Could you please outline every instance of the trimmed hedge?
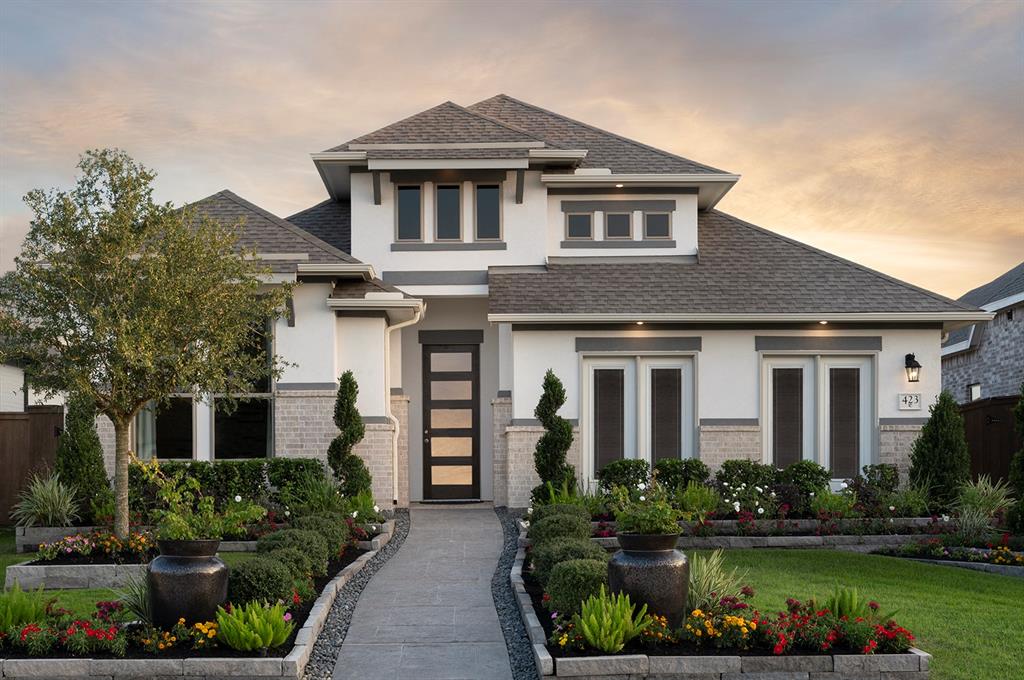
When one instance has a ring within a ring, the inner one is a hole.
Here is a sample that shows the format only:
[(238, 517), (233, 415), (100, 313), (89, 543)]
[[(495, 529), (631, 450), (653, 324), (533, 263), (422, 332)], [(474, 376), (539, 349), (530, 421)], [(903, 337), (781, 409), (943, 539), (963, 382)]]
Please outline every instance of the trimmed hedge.
[(550, 598), (547, 605), (550, 610), (565, 615), (576, 613), (580, 610), (582, 602), (591, 596), (599, 593), (602, 586), (607, 587), (607, 565), (605, 561), (582, 559), (575, 559), (556, 564), (551, 571), (545, 590)]
[(659, 484), (671, 493), (680, 489), (685, 489), (690, 482), (705, 484), (709, 478), (710, 472), (706, 464), (698, 459), (662, 459), (654, 465), (653, 472)]
[(527, 534), (535, 547), (552, 539), (559, 538), (580, 538), (589, 539), (592, 533), (590, 521), (577, 516), (558, 514), (535, 522), (531, 522)]
[(552, 504), (535, 507), (529, 518), (531, 522), (536, 522), (552, 516), (561, 515), (575, 516), (590, 521), (590, 513), (586, 508), (580, 505), (564, 504)]
[(344, 522), (338, 522), (322, 516), (311, 515), (297, 518), (291, 524), (292, 528), (297, 529), (314, 531), (321, 535), (328, 543), (331, 549), (331, 554), (336, 555), (342, 552), (349, 544), (351, 533), (348, 524)]
[(309, 579), (313, 572), (313, 567), (312, 562), (307, 554), (297, 548), (291, 547), (281, 548), (265, 553), (266, 558), (277, 562), (287, 567), (292, 575), (293, 579)]
[(607, 492), (611, 491), (613, 487), (620, 486), (635, 490), (641, 483), (647, 483), (650, 477), (650, 467), (646, 460), (632, 459), (620, 459), (605, 465), (597, 474), (601, 489)]
[(607, 562), (611, 557), (601, 546), (589, 539), (579, 538), (566, 538), (564, 539), (553, 539), (537, 547), (532, 553), (532, 562), (535, 576), (542, 586), (547, 583), (551, 570), (559, 563), (571, 560), (586, 559)]
[(327, 567), (331, 552), (328, 541), (320, 533), (311, 530), (297, 529), (287, 529), (270, 533), (257, 539), (257, 553), (268, 553), (283, 548), (296, 548), (309, 556), (313, 569), (313, 576), (326, 576)]
[(258, 556), (233, 567), (229, 573), (228, 600), (236, 605), (240, 605), (253, 601), (262, 601), (273, 604), (280, 599), (288, 601), (292, 593), (293, 585), (293, 574), (286, 565), (266, 557)]

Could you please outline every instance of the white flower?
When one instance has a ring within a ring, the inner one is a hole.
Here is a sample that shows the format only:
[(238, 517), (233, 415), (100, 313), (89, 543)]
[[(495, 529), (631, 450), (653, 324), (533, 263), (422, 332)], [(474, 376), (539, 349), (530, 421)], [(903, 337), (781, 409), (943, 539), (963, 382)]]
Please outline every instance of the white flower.
[(637, 487), (638, 489), (642, 491), (646, 489), (646, 485), (644, 482), (640, 482)]
[(811, 492), (809, 493), (810, 497), (814, 497), (815, 495), (815, 493), (813, 492)]
[(889, 508), (890, 512), (894, 512), (896, 508), (894, 508), (896, 507), (891, 505)]
[(760, 505), (759, 501), (755, 501), (755, 506), (760, 506)]
[(731, 486), (728, 482), (723, 482), (723, 485), (728, 488)]
[(640, 501), (644, 501), (646, 500), (645, 496), (641, 495), (640, 497), (639, 495), (639, 499)]
[(745, 483), (741, 483), (740, 488), (742, 489), (746, 488), (746, 484)]
[(528, 521), (524, 521), (522, 522), (523, 526), (528, 528), (530, 526), (530, 522)]
[(374, 504), (373, 509), (375, 512), (379, 512), (380, 510), (379, 506)]
[(532, 515), (533, 511), (534, 511), (532, 507), (528, 509), (527, 512), (528, 515)]
[(357, 518), (358, 514), (358, 511), (354, 511), (351, 513), (351, 517), (353, 518)]
[(944, 522), (948, 522), (950, 518), (949, 515), (943, 514), (941, 517), (942, 521)]
[(286, 510), (284, 513), (284, 514), (286, 517), (290, 516), (290, 511)]
[(734, 501), (733, 506), (735, 512), (739, 512), (740, 510), (740, 504), (739, 502), (735, 502)]
[(848, 488), (848, 484), (846, 482), (842, 482), (841, 484), (841, 488), (843, 489), (847, 489)]
[(762, 493), (763, 491), (762, 487), (756, 486), (755, 485), (755, 489), (758, 493)]
[(242, 500), (242, 499), (241, 495), (236, 495), (234, 498), (235, 502), (241, 502)]
[(759, 507), (757, 511), (759, 515), (764, 513), (764, 509), (763, 507)]
[(770, 497), (773, 498), (777, 497), (776, 496), (776, 494), (774, 491), (770, 493)]

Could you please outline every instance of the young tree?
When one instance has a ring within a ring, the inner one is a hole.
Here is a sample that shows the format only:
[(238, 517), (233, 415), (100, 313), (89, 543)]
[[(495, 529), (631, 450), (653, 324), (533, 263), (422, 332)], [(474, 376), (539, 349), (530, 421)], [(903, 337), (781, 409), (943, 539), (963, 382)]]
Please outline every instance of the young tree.
[(363, 460), (353, 453), (353, 449), (364, 437), (365, 427), (356, 405), (358, 394), (358, 385), (351, 370), (345, 371), (340, 378), (334, 413), (334, 421), (340, 432), (332, 441), (328, 450), (328, 462), (340, 484), (342, 495), (353, 496), (364, 491), (370, 491), (372, 486), (372, 477)]
[(111, 495), (110, 484), (104, 466), (102, 447), (95, 426), (96, 410), (91, 398), (75, 393), (68, 398), (65, 427), (58, 440), (56, 455), (56, 470), (62, 479), (75, 486), (79, 512), (85, 522), (94, 523), (98, 520), (91, 508), (109, 501)]
[(911, 457), (910, 479), (912, 483), (927, 485), (931, 499), (938, 508), (949, 508), (956, 498), (959, 487), (970, 478), (970, 459), (965, 436), (964, 423), (957, 403), (948, 391), (942, 391), (937, 400), (930, 408), (930, 416), (913, 446)]
[(199, 394), (223, 394), (228, 405), (236, 394), (250, 389), (256, 379), (280, 372), (277, 360), (246, 351), (251, 333), (282, 308), (290, 287), (267, 288), (263, 280), (267, 272), (250, 253), (238, 247), (238, 225), (225, 226), (190, 209), (153, 202), (153, 173), (119, 150), (86, 151), (78, 163), (80, 174), (72, 190), (32, 190), (24, 199), (35, 214), (14, 271), (0, 280), (0, 358), (15, 351), (27, 358), (27, 378), (33, 386), (44, 391), (78, 393), (92, 400), (99, 412), (111, 419), (115, 432), (115, 532), (123, 538), (128, 532), (129, 423), (148, 402), (165, 403), (171, 393), (187, 389)]
[(566, 455), (573, 441), (572, 424), (558, 415), (558, 411), (565, 402), (566, 398), (564, 387), (553, 371), (549, 369), (544, 376), (542, 396), (535, 409), (534, 414), (546, 431), (538, 441), (534, 452), (535, 468), (542, 483), (531, 491), (534, 503), (546, 495), (546, 485), (549, 481), (558, 490), (564, 483), (571, 492), (576, 488), (575, 469), (566, 462)]

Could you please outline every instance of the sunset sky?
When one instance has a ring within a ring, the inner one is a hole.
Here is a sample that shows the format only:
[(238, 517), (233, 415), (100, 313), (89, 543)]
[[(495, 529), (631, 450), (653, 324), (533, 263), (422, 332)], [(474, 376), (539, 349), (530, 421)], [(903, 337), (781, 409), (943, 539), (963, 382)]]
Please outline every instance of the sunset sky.
[(309, 155), (446, 100), (465, 105), (502, 92), (744, 177), (718, 207), (739, 217), (954, 298), (1024, 260), (1024, 2), (789, 3), (759, 2), (336, 3), (330, 2), (174, 3), (16, 2), (0, 2), (0, 270), (10, 267), (31, 218), (20, 199), (31, 188), (70, 185), (79, 152), (92, 147), (119, 146), (158, 172), (157, 198), (181, 204), (227, 188), (283, 217), (327, 197)]

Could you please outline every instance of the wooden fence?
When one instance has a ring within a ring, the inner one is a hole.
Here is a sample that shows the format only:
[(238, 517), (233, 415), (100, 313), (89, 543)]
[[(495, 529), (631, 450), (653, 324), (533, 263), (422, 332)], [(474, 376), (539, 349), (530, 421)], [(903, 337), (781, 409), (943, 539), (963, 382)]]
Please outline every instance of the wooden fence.
[(1013, 411), (1020, 397), (1014, 396), (1005, 396), (978, 400), (961, 405), (961, 412), (964, 419), (966, 436), (971, 459), (971, 474), (973, 479), (982, 474), (989, 475), (993, 480), (1008, 477), (1010, 461), (1013, 455), (1020, 447), (1020, 440), (1015, 430)]
[(35, 471), (54, 466), (58, 437), (64, 425), (63, 406), (35, 406), (24, 412), (0, 412), (0, 491), (0, 524), (10, 524), (9, 512), (17, 500), (18, 494), (29, 476)]

